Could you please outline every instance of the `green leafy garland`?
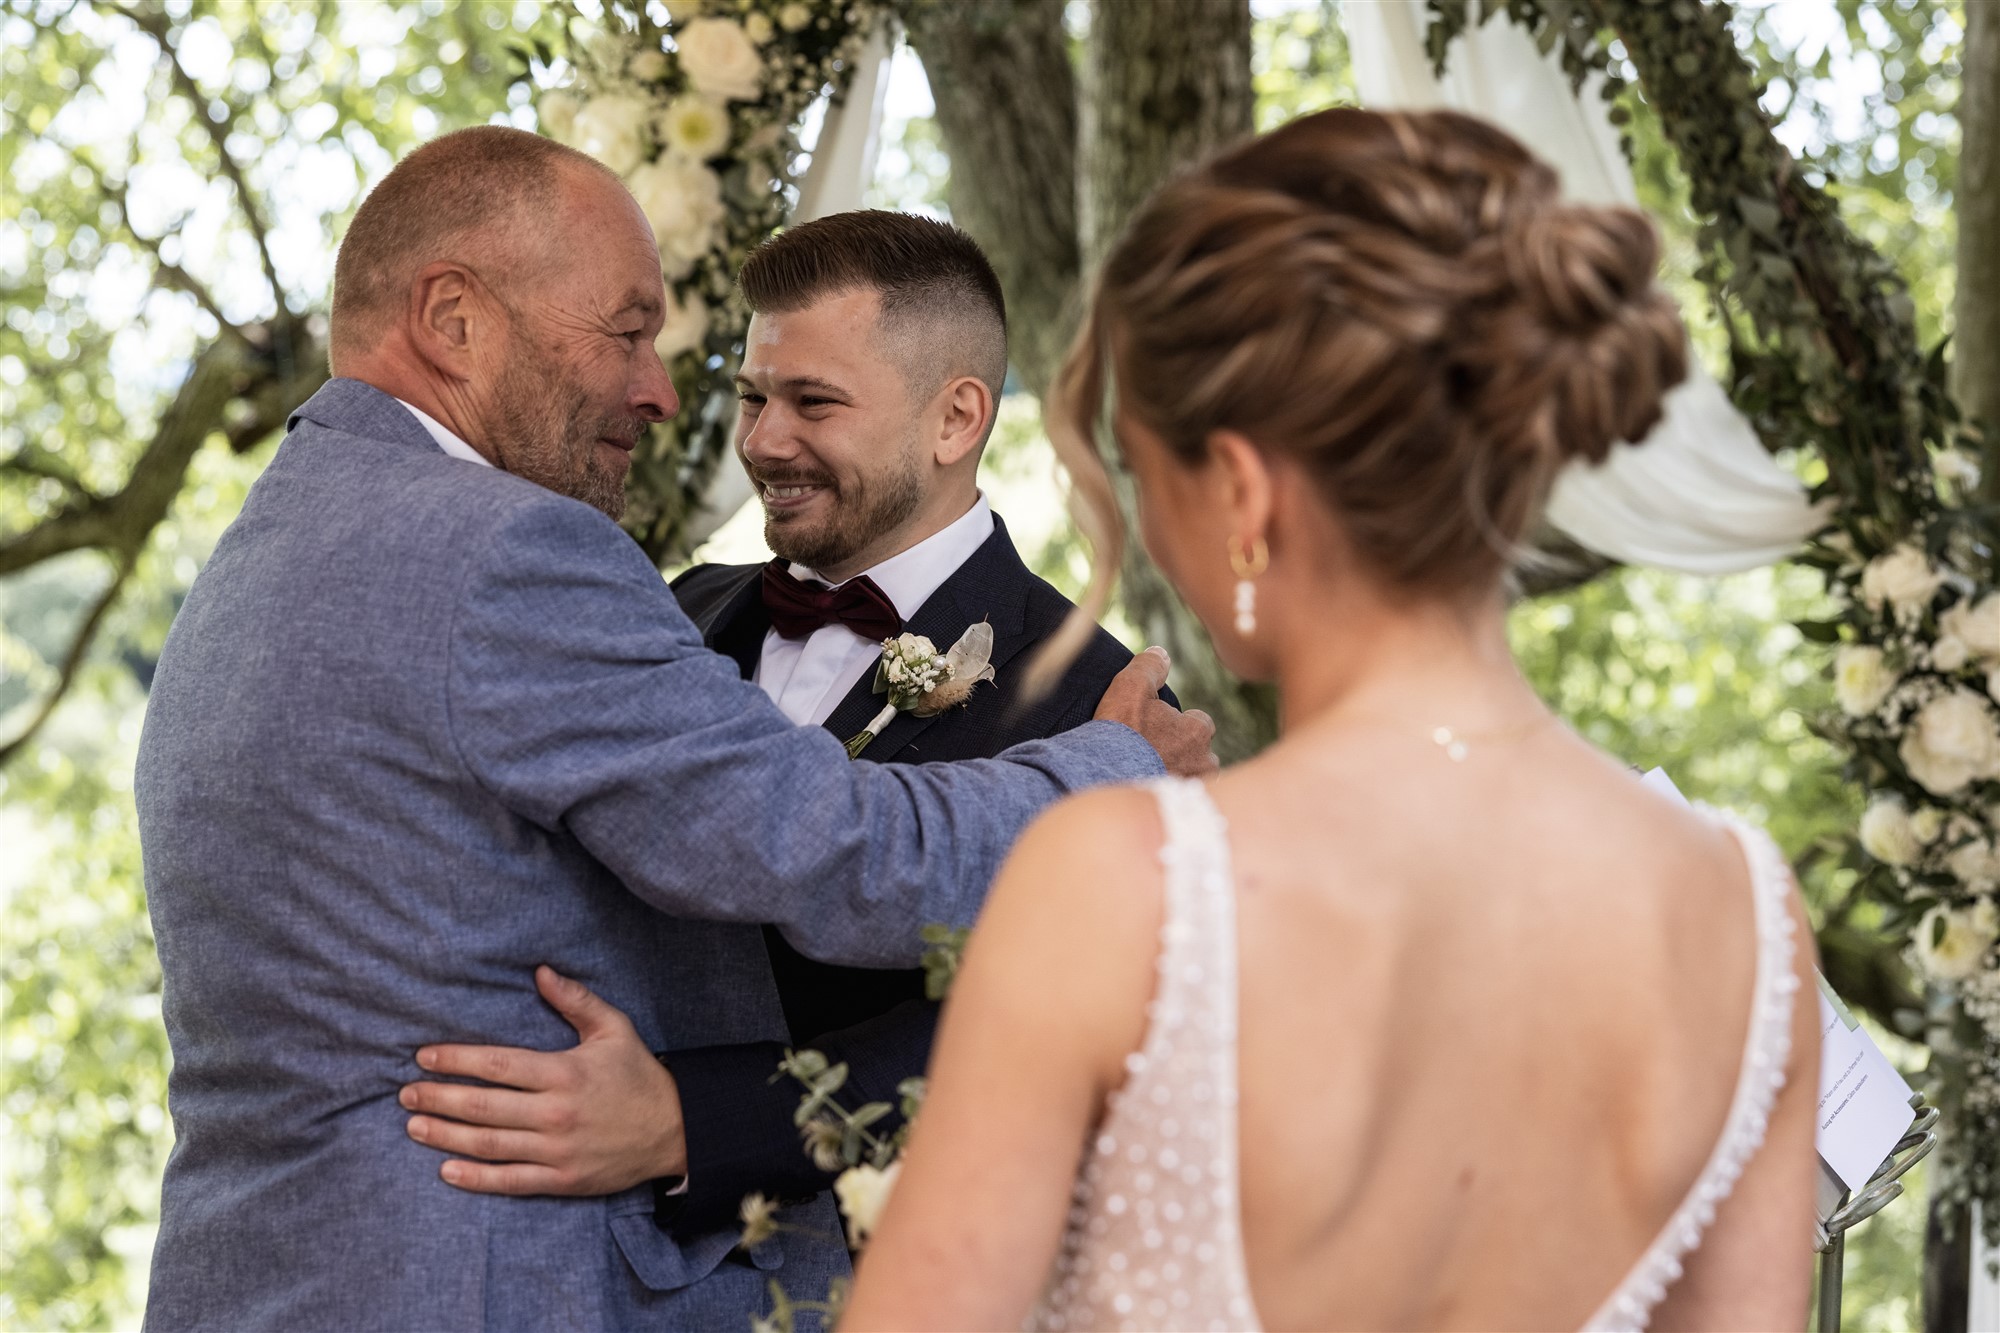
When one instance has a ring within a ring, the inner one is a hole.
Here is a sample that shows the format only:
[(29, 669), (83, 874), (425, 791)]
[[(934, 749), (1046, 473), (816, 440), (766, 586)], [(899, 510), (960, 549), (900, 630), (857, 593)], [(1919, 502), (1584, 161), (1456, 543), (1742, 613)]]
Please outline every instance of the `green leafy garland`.
[(1555, 50), (1578, 92), (1595, 75), (1608, 102), (1632, 83), (1652, 108), (1690, 183), (1705, 282), (1730, 339), (1730, 395), (1774, 452), (1800, 451), (1825, 465), (1813, 498), (1830, 502), (1829, 525), (1798, 558), (1825, 573), (1838, 616), (1799, 627), (1808, 639), (1834, 646), (1839, 716), (1824, 720), (1823, 732), (1849, 752), (1846, 772), (1871, 798), (1848, 858), (1862, 892), (1884, 904), (1883, 928), (1906, 947), (1932, 994), (1921, 1030), (1931, 1049), (1932, 1094), (1947, 1123), (1935, 1188), (1956, 1201), (1982, 1200), (1988, 1242), (2000, 1243), (2000, 917), (2000, 600), (2000, 512), (1977, 503), (1976, 433), (1946, 392), (1944, 348), (1920, 349), (1906, 286), (1891, 264), (1844, 226), (1835, 205), (1776, 140), (1751, 68), (1736, 47), (1729, 4), (1677, 0), (1430, 0), (1429, 54), (1441, 70), (1453, 38), (1500, 12), (1535, 35), (1545, 54)]

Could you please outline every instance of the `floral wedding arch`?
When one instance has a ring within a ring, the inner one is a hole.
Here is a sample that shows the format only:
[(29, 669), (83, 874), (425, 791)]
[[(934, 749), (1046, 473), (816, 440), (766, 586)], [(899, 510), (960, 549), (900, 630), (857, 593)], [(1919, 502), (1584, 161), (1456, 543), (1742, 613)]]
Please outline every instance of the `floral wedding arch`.
[[(1940, 1188), (1984, 1203), (1988, 1243), (2000, 1243), (2000, 961), (2000, 531), (1977, 503), (1976, 437), (1943, 390), (1943, 356), (1917, 349), (1903, 285), (1890, 266), (1846, 231), (1829, 199), (1795, 172), (1755, 103), (1724, 4), (1635, 0), (1507, 0), (1507, 15), (1539, 40), (1540, 52), (1502, 24), (1481, 30), (1474, 0), (1430, 0), (1429, 7), (1359, 6), (1347, 15), (1357, 53), (1369, 43), (1376, 103), (1442, 101), (1516, 122), (1523, 97), (1546, 97), (1563, 70), (1578, 152), (1560, 165), (1573, 183), (1599, 171), (1614, 196), (1621, 170), (1604, 108), (1568, 92), (1591, 85), (1608, 101), (1633, 77), (1655, 109), (1692, 183), (1708, 281), (1733, 344), (1727, 396), (1703, 376), (1668, 416), (1680, 442), (1651, 441), (1597, 478), (1568, 478), (1551, 512), (1579, 541), (1623, 560), (1702, 572), (1749, 567), (1790, 553), (1825, 572), (1839, 615), (1801, 630), (1832, 647), (1840, 716), (1825, 723), (1869, 799), (1850, 861), (1934, 997), (1925, 1034), (1939, 1075), (1932, 1094), (1950, 1117)], [(655, 435), (634, 466), (650, 481), (631, 517), (640, 542), (658, 559), (687, 533), (693, 504), (730, 451), (730, 375), (748, 319), (733, 297), (733, 275), (748, 251), (785, 221), (799, 157), (797, 129), (811, 105), (881, 71), (885, 0), (671, 0), (652, 6), (614, 1), (607, 8), (623, 29), (577, 50), (575, 84), (540, 99), (543, 128), (623, 174), (655, 229), (674, 304), (658, 344), (689, 407)], [(1826, 477), (1807, 497), (1767, 459), (1783, 449), (1821, 460)], [(1400, 93), (1382, 79), (1399, 67), (1409, 81)], [(1424, 64), (1439, 80), (1412, 97)]]

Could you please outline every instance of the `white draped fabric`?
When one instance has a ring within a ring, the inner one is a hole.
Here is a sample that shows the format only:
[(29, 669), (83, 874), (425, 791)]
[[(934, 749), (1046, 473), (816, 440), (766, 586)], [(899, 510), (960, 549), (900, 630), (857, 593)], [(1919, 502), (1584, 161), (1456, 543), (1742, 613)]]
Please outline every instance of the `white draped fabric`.
[[(1697, 364), (1687, 382), (1668, 396), (1666, 417), (1641, 448), (1620, 446), (1603, 467), (1573, 466), (1559, 481), (1547, 511), (1550, 522), (1582, 545), (1622, 561), (1697, 574), (1718, 574), (1761, 566), (1788, 555), (1823, 522), (1796, 479), (1773, 461), (1714, 379)], [(1429, 12), (1421, 0), (1345, 0), (1342, 12), (1362, 101), (1378, 108), (1449, 107), (1488, 119), (1504, 127), (1560, 171), (1567, 197), (1583, 202), (1636, 206), (1637, 196), (1618, 138), (1593, 93), (1575, 97), (1556, 57), (1544, 57), (1524, 30), (1502, 20), (1488, 22), (1453, 44), (1443, 80), (1434, 76), (1424, 41)]]

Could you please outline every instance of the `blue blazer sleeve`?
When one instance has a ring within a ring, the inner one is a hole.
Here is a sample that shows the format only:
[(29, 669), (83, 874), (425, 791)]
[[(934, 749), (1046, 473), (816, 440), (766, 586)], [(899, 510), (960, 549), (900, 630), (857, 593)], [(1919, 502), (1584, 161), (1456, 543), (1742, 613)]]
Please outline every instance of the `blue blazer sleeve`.
[(1069, 791), (1161, 773), (1158, 756), (1136, 733), (1114, 723), (1092, 723), (1062, 736), (1015, 747), (997, 759), (940, 765), (879, 765), (849, 760), (841, 744), (822, 728), (796, 726), (726, 658), (709, 651), (641, 550), (610, 521), (579, 503), (552, 496), (518, 508), (493, 528), (466, 561), (452, 628), (447, 690), (451, 738), (470, 773), (508, 810), (542, 828), (567, 833), (635, 893), (661, 910), (686, 917), (776, 924), (803, 953), (824, 961), (865, 966), (913, 966), (922, 952), (917, 930), (926, 923), (970, 924), (1007, 849), (1037, 812)]

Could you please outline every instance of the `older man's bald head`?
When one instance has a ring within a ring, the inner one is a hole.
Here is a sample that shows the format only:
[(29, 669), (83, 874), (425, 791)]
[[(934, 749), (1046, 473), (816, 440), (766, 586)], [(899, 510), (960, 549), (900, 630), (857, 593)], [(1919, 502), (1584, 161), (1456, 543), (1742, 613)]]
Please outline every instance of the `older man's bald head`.
[(519, 272), (516, 261), (533, 265), (555, 253), (554, 242), (564, 213), (565, 188), (583, 173), (622, 189), (616, 175), (590, 157), (535, 134), (499, 126), (479, 126), (448, 134), (410, 153), (372, 190), (357, 212), (340, 247), (335, 269), (330, 344), (336, 374), (341, 360), (369, 350), (406, 306), (416, 274), (438, 260), (479, 261), (498, 270)]

